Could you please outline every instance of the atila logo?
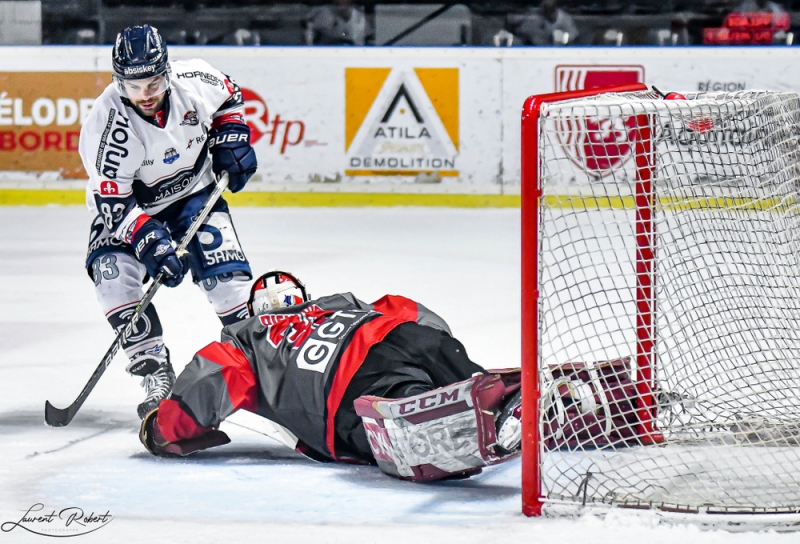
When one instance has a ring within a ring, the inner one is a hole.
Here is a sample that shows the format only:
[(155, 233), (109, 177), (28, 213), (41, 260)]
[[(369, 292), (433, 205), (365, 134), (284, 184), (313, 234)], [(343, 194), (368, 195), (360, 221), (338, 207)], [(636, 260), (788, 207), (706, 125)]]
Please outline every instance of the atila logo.
[(457, 161), (459, 150), (459, 68), (347, 68), (345, 72), (346, 90), (345, 119), (345, 147), (348, 162), (345, 174), (349, 176), (413, 176), (434, 171), (441, 176), (458, 176)]

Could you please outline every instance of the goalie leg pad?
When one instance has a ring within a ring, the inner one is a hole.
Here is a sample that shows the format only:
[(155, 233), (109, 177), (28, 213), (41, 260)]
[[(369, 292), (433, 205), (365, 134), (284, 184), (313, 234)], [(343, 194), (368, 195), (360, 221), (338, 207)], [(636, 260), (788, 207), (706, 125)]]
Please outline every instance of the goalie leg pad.
[(371, 449), (380, 469), (388, 475), (405, 480), (424, 481), (470, 476), (481, 472), (482, 467), (505, 461), (515, 456), (519, 451), (507, 452), (497, 447), (497, 436), (495, 426), (495, 415), (505, 399), (519, 388), (519, 371), (514, 378), (498, 374), (476, 375), (469, 379), (413, 396), (400, 399), (390, 399), (372, 396), (360, 396), (354, 403), (356, 412), (362, 419)]

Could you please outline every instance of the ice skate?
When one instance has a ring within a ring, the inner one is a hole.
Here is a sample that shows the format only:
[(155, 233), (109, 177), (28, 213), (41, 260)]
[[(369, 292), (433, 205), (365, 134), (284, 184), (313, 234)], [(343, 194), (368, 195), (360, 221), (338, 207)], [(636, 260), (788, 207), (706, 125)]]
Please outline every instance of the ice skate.
[(126, 370), (130, 373), (143, 378), (142, 385), (146, 391), (146, 396), (143, 402), (136, 409), (140, 419), (144, 419), (145, 415), (156, 409), (161, 401), (169, 397), (176, 379), (174, 371), (169, 359), (169, 350), (165, 347), (159, 347), (134, 355)]

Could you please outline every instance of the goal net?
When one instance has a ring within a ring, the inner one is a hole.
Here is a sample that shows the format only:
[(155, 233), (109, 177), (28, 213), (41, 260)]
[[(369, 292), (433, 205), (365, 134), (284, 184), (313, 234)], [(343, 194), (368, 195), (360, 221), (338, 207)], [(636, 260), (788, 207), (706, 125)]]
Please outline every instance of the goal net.
[(530, 97), (523, 112), (523, 356), (524, 379), (523, 510), (530, 515), (540, 514), (543, 505), (613, 505), (685, 512), (736, 513), (800, 513), (800, 149), (800, 99), (797, 94), (759, 91), (685, 94), (685, 99), (667, 100), (648, 90), (594, 94), (590, 91)]

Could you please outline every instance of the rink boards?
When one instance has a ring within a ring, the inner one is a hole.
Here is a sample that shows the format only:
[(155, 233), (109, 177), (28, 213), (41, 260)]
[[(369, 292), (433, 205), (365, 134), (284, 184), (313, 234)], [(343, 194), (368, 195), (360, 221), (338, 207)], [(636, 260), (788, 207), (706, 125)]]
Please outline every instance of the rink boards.
[[(797, 53), (794, 48), (433, 48), (172, 47), (169, 54), (175, 59), (201, 57), (232, 76), (241, 87), (260, 168), (246, 190), (250, 192), (289, 193), (410, 193), (415, 194), (518, 195), (520, 174), (520, 110), (529, 95), (618, 83), (638, 81), (664, 89), (687, 91), (701, 90), (800, 89), (800, 77), (794, 69)], [(110, 80), (110, 55), (107, 47), (5, 47), (0, 62), (0, 183), (5, 188), (64, 188), (62, 180), (86, 178), (76, 152), (80, 128), (93, 100)], [(56, 202), (62, 196), (49, 194)]]

